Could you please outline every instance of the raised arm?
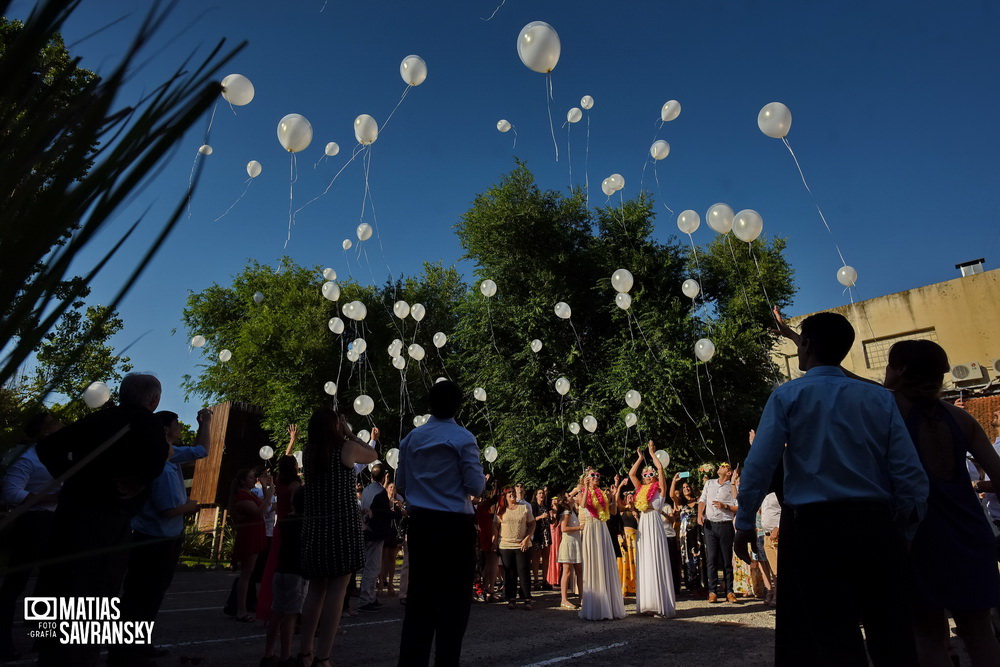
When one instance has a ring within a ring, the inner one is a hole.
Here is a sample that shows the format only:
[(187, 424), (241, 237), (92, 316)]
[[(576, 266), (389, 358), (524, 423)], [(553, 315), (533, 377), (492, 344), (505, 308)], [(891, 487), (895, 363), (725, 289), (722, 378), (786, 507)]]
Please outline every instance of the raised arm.
[(289, 441), (286, 447), (284, 456), (290, 456), (297, 440), (298, 428), (296, 424), (290, 424), (288, 427)]
[(666, 488), (665, 473), (660, 459), (655, 455), (656, 449), (654, 442), (651, 439), (648, 443), (648, 450), (658, 473), (658, 479), (660, 488), (662, 494), (662, 489)]
[(641, 466), (643, 462), (643, 448), (641, 447), (636, 449), (638, 455), (636, 460), (629, 471), (628, 476), (637, 492), (641, 488), (642, 483), (638, 475)]

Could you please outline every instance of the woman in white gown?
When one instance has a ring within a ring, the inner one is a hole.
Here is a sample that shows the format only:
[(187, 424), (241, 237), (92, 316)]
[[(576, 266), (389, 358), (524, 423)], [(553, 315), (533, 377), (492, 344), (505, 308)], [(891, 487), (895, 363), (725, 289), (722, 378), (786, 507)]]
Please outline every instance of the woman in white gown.
[(636, 577), (636, 613), (667, 617), (675, 616), (676, 601), (673, 587), (667, 537), (660, 515), (663, 508), (666, 489), (663, 465), (655, 454), (656, 448), (651, 439), (647, 447), (654, 466), (644, 466), (641, 481), (638, 474), (644, 460), (642, 447), (637, 449), (638, 457), (628, 474), (636, 490), (634, 505), (641, 512), (637, 536)]
[(578, 496), (579, 517), (582, 525), (583, 577), (580, 617), (585, 620), (619, 619), (626, 617), (618, 570), (610, 535), (605, 523), (615, 508), (613, 495), (601, 490), (599, 486), (600, 474), (589, 468), (581, 480)]

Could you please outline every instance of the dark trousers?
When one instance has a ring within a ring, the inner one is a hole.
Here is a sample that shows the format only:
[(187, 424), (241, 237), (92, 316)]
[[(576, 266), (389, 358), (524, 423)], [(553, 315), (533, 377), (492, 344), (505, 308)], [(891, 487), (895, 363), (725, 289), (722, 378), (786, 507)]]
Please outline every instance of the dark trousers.
[(425, 665), (429, 663), (432, 640), (435, 644), (435, 664), (441, 666), (459, 665), (463, 640), (471, 606), (475, 567), (476, 532), (473, 515), (418, 509), (413, 509), (408, 522), (409, 578), (406, 609), (403, 623), (398, 666)]
[[(131, 621), (155, 621), (164, 597), (172, 581), (181, 551), (183, 536), (168, 538), (147, 535), (135, 532), (132, 536), (132, 548), (129, 555), (128, 569), (123, 584), (121, 599), (121, 619)], [(150, 648), (143, 645), (116, 645), (109, 647), (109, 652), (120, 659), (126, 655), (134, 655)]]
[(668, 545), (668, 552), (671, 569), (672, 580), (675, 596), (679, 595), (681, 586), (681, 557), (678, 537), (667, 537)]
[(51, 528), (53, 513), (48, 511), (30, 511), (21, 515), (0, 536), (10, 549), (6, 571), (0, 590), (0, 649), (11, 649), (13, 645), (12, 629), (18, 601), (26, 588), (35, 564), (41, 562), (47, 551), (48, 539)]
[(530, 584), (530, 553), (519, 549), (500, 549), (499, 553), (504, 569), (504, 589), (506, 601), (514, 601), (519, 589), (521, 599), (531, 599)]
[[(781, 584), (778, 588), (776, 627), (776, 665), (868, 666), (868, 656), (876, 667), (917, 664), (908, 594), (912, 590), (910, 570), (904, 540), (894, 524), (887, 505), (869, 502), (830, 502), (783, 508), (780, 526), (781, 547), (778, 553)], [(849, 528), (851, 546), (845, 546), (839, 537), (844, 526)], [(821, 581), (823, 588), (835, 594), (821, 596), (817, 588)], [(860, 630), (859, 623), (864, 625), (867, 649)]]
[[(731, 521), (714, 522), (706, 520), (704, 524), (704, 536), (708, 573), (708, 584), (709, 592), (726, 594), (734, 592), (733, 549), (735, 534), (735, 528)], [(725, 581), (725, 591), (718, 591), (718, 572), (719, 568), (723, 569)]]

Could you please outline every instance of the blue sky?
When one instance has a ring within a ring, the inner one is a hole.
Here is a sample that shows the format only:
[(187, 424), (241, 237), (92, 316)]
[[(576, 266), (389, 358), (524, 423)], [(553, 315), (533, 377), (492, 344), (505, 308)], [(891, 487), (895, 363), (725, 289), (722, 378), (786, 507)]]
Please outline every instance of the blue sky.
[[(990, 1), (924, 2), (579, 2), (507, 0), (488, 22), (498, 2), (478, 0), (418, 3), (270, 2), (235, 2), (181, 2), (160, 31), (147, 63), (133, 78), (126, 103), (159, 84), (192, 51), (204, 54), (220, 38), (250, 44), (226, 71), (244, 73), (256, 86), (255, 100), (235, 112), (220, 102), (208, 142), (212, 147), (190, 213), (119, 309), (127, 326), (115, 342), (122, 347), (143, 336), (129, 351), (136, 368), (156, 372), (165, 384), (164, 404), (191, 421), (198, 406), (181, 404), (180, 378), (203, 360), (179, 322), (186, 296), (215, 282), (228, 284), (250, 258), (272, 264), (285, 253), (303, 265), (323, 264), (365, 283), (419, 271), (423, 261), (442, 261), (472, 275), (451, 228), (474, 199), (523, 158), (544, 188), (564, 191), (589, 179), (593, 202), (604, 202), (599, 182), (614, 171), (624, 175), (627, 198), (647, 188), (657, 200), (657, 238), (678, 234), (675, 213), (691, 208), (702, 214), (716, 201), (761, 212), (765, 236), (784, 235), (799, 289), (792, 315), (842, 305), (850, 299), (834, 278), (840, 263), (833, 241), (860, 274), (855, 298), (867, 298), (958, 277), (954, 264), (983, 256), (994, 269), (1000, 246), (995, 220), (1000, 210), (997, 116), (1000, 10)], [(294, 208), (318, 195), (353, 153), (353, 118), (365, 112), (382, 124), (404, 93), (398, 65), (409, 53), (423, 56), (429, 71), (425, 84), (411, 90), (373, 146), (367, 182), (374, 205), (362, 214), (366, 173), (359, 158), (346, 168), (327, 194), (299, 213), (287, 249), (290, 161), (276, 139), (276, 124), (286, 113), (303, 113), (314, 127), (313, 145), (297, 156)], [(97, 72), (110, 68), (121, 55), (147, 3), (86, 0), (63, 32), (74, 53)], [(118, 223), (118, 230), (148, 206), (152, 223), (182, 194), (209, 121), (207, 117)], [(556, 163), (546, 108), (545, 79), (518, 60), (515, 41), (522, 26), (536, 19), (550, 23), (561, 37), (562, 55), (553, 73), (551, 110), (560, 152)], [(794, 116), (789, 140), (834, 233), (828, 235), (784, 145), (757, 130), (757, 112), (772, 100), (786, 103)], [(92, 302), (106, 301), (149, 236), (142, 236), (94, 284)], [(596, 102), (583, 121), (566, 129), (566, 112), (587, 94)], [(213, 222), (244, 192), (248, 160), (261, 161), (264, 170), (226, 217)], [(670, 141), (670, 156), (653, 166), (646, 158), (654, 137)], [(681, 117), (660, 127), (659, 108), (671, 98), (682, 104)], [(363, 220), (377, 229), (359, 257), (354, 229)], [(495, 127), (501, 117), (512, 122), (518, 134), (500, 134)], [(320, 161), (327, 141), (339, 143), (340, 155)], [(31, 4), (15, 2), (9, 16), (24, 16)], [(705, 243), (713, 233), (703, 222), (694, 239)], [(340, 242), (352, 237), (356, 248), (345, 255)]]

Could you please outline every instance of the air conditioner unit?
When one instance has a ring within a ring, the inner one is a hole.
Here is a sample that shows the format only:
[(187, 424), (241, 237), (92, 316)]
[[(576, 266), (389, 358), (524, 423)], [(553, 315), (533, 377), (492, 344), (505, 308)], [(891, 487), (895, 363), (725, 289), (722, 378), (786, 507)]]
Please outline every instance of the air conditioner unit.
[(989, 381), (985, 368), (974, 362), (963, 364), (958, 364), (952, 367), (950, 372), (955, 385), (959, 387), (969, 387), (987, 385)]

